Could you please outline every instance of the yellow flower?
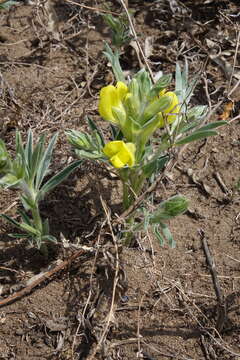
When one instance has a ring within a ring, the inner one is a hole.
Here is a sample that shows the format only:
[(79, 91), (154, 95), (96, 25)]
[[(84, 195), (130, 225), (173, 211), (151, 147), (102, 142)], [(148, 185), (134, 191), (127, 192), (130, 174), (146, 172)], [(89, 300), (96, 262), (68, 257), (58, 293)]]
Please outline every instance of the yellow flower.
[(134, 144), (132, 143), (125, 143), (122, 141), (112, 141), (105, 145), (103, 149), (103, 153), (110, 159), (110, 161), (115, 168), (121, 168), (127, 165), (130, 167), (134, 166), (135, 160), (135, 151), (136, 149)]
[[(110, 85), (107, 86), (102, 88), (100, 92), (99, 113), (104, 119), (113, 123), (118, 124), (119, 122), (119, 118), (122, 118), (123, 122), (125, 120), (126, 116), (125, 110), (122, 102), (128, 92), (128, 88), (125, 83), (118, 81), (120, 82), (117, 82), (116, 86)], [(116, 117), (116, 112), (120, 116)], [(115, 111), (115, 115), (113, 112), (113, 107)]]
[[(160, 92), (160, 96), (164, 95), (165, 96), (171, 97), (171, 103), (167, 109), (157, 115), (159, 115), (159, 127), (161, 128), (165, 126), (165, 122), (166, 121), (169, 124), (171, 124), (176, 120), (177, 116), (178, 112), (179, 114), (180, 108), (179, 103), (177, 95), (173, 92), (166, 92), (166, 94), (164, 90)], [(164, 121), (164, 117), (165, 117), (166, 120)]]

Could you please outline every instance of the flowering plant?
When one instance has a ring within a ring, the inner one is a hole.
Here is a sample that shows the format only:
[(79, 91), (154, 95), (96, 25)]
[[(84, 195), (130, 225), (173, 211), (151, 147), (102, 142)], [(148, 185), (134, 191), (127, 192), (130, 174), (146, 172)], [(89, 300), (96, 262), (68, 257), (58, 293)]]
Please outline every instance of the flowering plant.
[[(115, 168), (123, 185), (123, 206), (126, 211), (141, 193), (144, 187), (155, 179), (169, 161), (172, 153), (182, 145), (217, 134), (214, 129), (226, 123), (224, 120), (204, 125), (202, 123), (207, 112), (207, 106), (188, 107), (197, 80), (188, 83), (188, 68), (186, 63), (183, 73), (177, 63), (175, 79), (175, 91), (167, 91), (171, 81), (171, 76), (163, 75), (154, 83), (145, 69), (141, 70), (130, 79), (125, 80), (119, 61), (118, 51), (114, 54), (107, 44), (106, 54), (111, 63), (117, 81), (115, 85), (107, 85), (100, 90), (99, 112), (102, 118), (109, 122), (112, 136), (109, 142), (105, 143), (101, 132), (96, 123), (88, 119), (92, 135), (71, 130), (67, 131), (68, 140), (74, 147), (78, 156), (82, 158), (95, 159), (99, 161), (108, 162)], [(151, 226), (162, 244), (164, 237), (173, 245), (173, 240), (171, 234), (164, 221), (180, 214), (187, 210), (188, 201), (182, 196), (178, 195), (164, 202), (164, 206), (160, 204), (160, 208), (151, 213), (144, 211), (144, 219), (139, 223), (135, 224), (136, 211), (129, 217), (130, 230), (134, 231)], [(129, 245), (133, 239), (128, 230), (125, 239), (125, 244)]]

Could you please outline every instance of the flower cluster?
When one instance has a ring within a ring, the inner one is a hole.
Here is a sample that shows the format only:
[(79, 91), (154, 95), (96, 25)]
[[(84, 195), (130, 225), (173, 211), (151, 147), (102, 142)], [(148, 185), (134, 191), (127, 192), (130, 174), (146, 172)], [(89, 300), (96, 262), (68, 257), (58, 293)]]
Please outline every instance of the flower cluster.
[(133, 79), (129, 86), (119, 80), (115, 86), (109, 85), (101, 89), (100, 93), (99, 112), (102, 117), (116, 126), (120, 129), (124, 138), (129, 142), (119, 141), (113, 141), (107, 144), (103, 149), (104, 154), (109, 158), (113, 166), (117, 168), (123, 167), (127, 165), (131, 167), (135, 165), (135, 154), (138, 149), (142, 152), (144, 146), (156, 129), (162, 128), (167, 124), (172, 124), (177, 118), (180, 108), (177, 95), (173, 92), (167, 92), (163, 88), (155, 97), (153, 92), (151, 97), (151, 89), (149, 94), (141, 92), (139, 81)]

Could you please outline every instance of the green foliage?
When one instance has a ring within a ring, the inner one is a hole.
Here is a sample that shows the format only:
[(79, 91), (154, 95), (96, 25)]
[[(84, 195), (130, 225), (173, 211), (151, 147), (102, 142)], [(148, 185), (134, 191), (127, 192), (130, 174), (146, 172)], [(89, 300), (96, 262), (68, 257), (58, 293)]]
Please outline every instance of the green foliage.
[[(190, 81), (188, 77), (188, 65), (186, 61), (183, 69), (176, 63), (175, 86), (175, 92), (167, 91), (172, 76), (164, 75), (154, 84), (149, 74), (145, 69), (141, 69), (131, 78), (125, 79), (120, 64), (118, 51), (113, 52), (110, 47), (106, 45), (105, 54), (111, 63), (113, 71), (118, 82), (116, 86), (107, 86), (100, 94), (100, 113), (105, 120), (114, 122), (110, 125), (112, 135), (109, 156), (104, 158), (104, 142), (100, 131), (94, 123), (89, 124), (91, 135), (73, 131), (67, 132), (69, 142), (73, 145), (77, 154), (81, 158), (94, 159), (100, 161), (110, 161), (114, 166), (123, 184), (123, 206), (126, 211), (141, 193), (143, 187), (152, 182), (163, 171), (169, 160), (172, 148), (176, 150), (179, 146), (212, 136), (217, 134), (217, 128), (226, 124), (225, 120), (206, 124), (203, 123), (207, 113), (207, 107), (203, 105), (191, 107), (190, 103), (197, 81), (197, 77)], [(128, 231), (125, 244), (131, 244), (131, 233), (151, 227), (162, 245), (166, 239), (170, 246), (174, 246), (172, 235), (165, 222), (187, 211), (188, 201), (184, 197), (177, 195), (160, 204), (156, 210), (150, 213), (145, 210), (141, 215), (141, 221), (135, 224), (136, 211), (129, 216), (128, 223)], [(125, 149), (124, 154), (120, 148), (123, 141), (133, 153)], [(128, 161), (128, 157), (135, 159), (132, 166)]]
[(7, 0), (1, 4), (0, 5), (0, 10), (3, 9), (8, 9), (12, 6), (18, 3), (16, 2), (18, 1), (9, 0)]
[(104, 159), (104, 156), (102, 152), (102, 149), (104, 145), (104, 141), (100, 132), (97, 128), (92, 131), (92, 135), (82, 133), (76, 130), (70, 130), (66, 131), (67, 138), (70, 144), (74, 146), (75, 150), (76, 153), (78, 157), (86, 159)]
[(106, 42), (105, 44), (105, 49), (103, 52), (109, 61), (111, 63), (116, 80), (117, 81), (125, 81), (125, 79), (120, 63), (119, 58), (120, 54), (118, 50), (117, 49), (114, 53), (111, 49), (110, 47)]
[(163, 202), (159, 205), (158, 209), (153, 212), (150, 217), (149, 221), (150, 225), (157, 224), (164, 221), (169, 220), (177, 216), (182, 214), (187, 211), (188, 207), (188, 200), (184, 197), (180, 195), (176, 195)]
[(170, 220), (186, 212), (188, 208), (188, 204), (189, 202), (184, 196), (180, 195), (176, 195), (160, 203), (159, 207), (155, 211), (150, 212), (145, 209), (140, 210), (143, 212), (142, 221), (137, 224), (133, 225), (131, 230), (134, 234), (138, 231), (147, 230), (147, 228), (152, 228), (153, 233), (158, 240), (161, 246), (164, 246), (165, 240), (168, 242), (169, 246), (173, 248), (176, 244), (168, 227), (165, 223), (165, 221)]
[(105, 22), (109, 27), (111, 29), (112, 41), (111, 41), (113, 46), (120, 49), (122, 46), (126, 45), (131, 41), (132, 37), (129, 27), (129, 24), (128, 19), (125, 14), (122, 14), (117, 17), (112, 16), (114, 15), (108, 14), (104, 14), (102, 15), (103, 17)]
[[(6, 215), (0, 215), (24, 232), (19, 236), (28, 238), (37, 248), (42, 250), (46, 255), (46, 248), (45, 243), (49, 241), (57, 242), (57, 240), (49, 234), (48, 220), (42, 221), (39, 210), (39, 201), (44, 199), (45, 195), (52, 190), (64, 180), (77, 167), (81, 164), (81, 161), (77, 161), (69, 165), (64, 169), (49, 179), (44, 183), (45, 179), (49, 174), (52, 154), (57, 138), (57, 133), (52, 137), (46, 149), (45, 146), (45, 136), (41, 136), (35, 146), (33, 144), (33, 135), (31, 130), (29, 130), (26, 144), (24, 147), (20, 132), (16, 131), (16, 157), (12, 159), (6, 149), (5, 143), (1, 140), (0, 145), (0, 164), (2, 164), (0, 171), (0, 185), (4, 188), (10, 188), (19, 189), (21, 193), (20, 197), (24, 210), (19, 212), (23, 222), (18, 222)], [(31, 211), (32, 218), (29, 217), (27, 212)]]

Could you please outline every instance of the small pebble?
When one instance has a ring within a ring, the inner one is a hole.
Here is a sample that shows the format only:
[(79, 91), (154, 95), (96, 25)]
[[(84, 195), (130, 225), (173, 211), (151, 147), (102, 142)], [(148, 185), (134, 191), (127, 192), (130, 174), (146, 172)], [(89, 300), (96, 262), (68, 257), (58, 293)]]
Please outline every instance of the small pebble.
[(129, 301), (129, 297), (126, 295), (125, 295), (121, 297), (121, 302), (123, 303), (127, 303)]

